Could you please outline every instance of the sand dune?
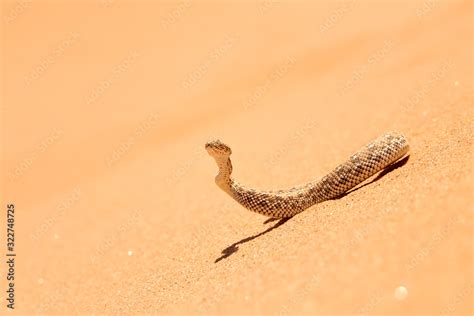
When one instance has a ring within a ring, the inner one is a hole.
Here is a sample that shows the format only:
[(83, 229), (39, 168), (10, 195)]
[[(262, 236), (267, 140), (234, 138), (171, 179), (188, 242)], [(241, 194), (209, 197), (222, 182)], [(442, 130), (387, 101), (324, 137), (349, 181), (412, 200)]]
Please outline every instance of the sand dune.
[[(44, 314), (203, 314), (207, 315), (424, 314), (473, 314), (473, 184), (472, 179), (473, 99), (473, 6), (471, 1), (336, 2), (244, 1), (221, 4), (209, 2), (136, 2), (101, 0), (70, 4), (36, 1), (2, 3), (2, 205), (15, 204), (15, 312), (21, 315)], [(235, 179), (259, 190), (286, 188), (322, 177), (366, 143), (387, 131), (398, 131), (407, 136), (412, 150), (408, 160), (340, 199), (323, 202), (286, 221), (270, 221), (239, 206), (215, 185), (216, 165), (203, 148), (206, 140), (217, 137), (232, 146)], [(7, 290), (7, 264), (2, 265), (1, 291)], [(9, 311), (3, 299), (2, 313)]]

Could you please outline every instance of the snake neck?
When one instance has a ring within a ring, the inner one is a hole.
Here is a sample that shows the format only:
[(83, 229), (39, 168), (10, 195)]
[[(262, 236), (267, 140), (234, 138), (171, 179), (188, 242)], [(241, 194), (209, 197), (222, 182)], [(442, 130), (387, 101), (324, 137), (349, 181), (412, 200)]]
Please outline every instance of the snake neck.
[(216, 162), (219, 169), (219, 172), (215, 179), (216, 184), (223, 190), (232, 196), (231, 191), (231, 182), (232, 164), (230, 158), (226, 158), (228, 159), (216, 159)]

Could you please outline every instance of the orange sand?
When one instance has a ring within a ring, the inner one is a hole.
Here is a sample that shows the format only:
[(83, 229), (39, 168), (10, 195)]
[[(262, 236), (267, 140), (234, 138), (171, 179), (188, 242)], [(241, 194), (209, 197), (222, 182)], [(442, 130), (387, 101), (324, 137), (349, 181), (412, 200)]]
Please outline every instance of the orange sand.
[[(350, 1), (346, 2), (234, 1), (226, 5), (209, 2), (133, 2), (109, 0), (85, 1), (75, 3), (27, 1), (2, 1), (2, 150), (1, 205), (15, 203), (16, 298), (15, 311), (18, 315), (45, 314), (121, 314), (154, 313), (290, 315), (295, 314), (473, 314), (473, 183), (472, 179), (473, 101), (473, 1)], [(215, 186), (216, 165), (203, 149), (204, 141), (216, 136), (233, 147), (234, 176), (245, 185), (263, 189), (285, 188), (319, 178), (363, 145), (390, 129), (406, 134), (412, 149), (407, 163), (340, 199), (322, 203), (279, 225), (242, 208)], [(7, 312), (5, 297), (7, 265), (0, 265), (1, 313)], [(5, 233), (1, 233), (0, 246), (5, 247)]]

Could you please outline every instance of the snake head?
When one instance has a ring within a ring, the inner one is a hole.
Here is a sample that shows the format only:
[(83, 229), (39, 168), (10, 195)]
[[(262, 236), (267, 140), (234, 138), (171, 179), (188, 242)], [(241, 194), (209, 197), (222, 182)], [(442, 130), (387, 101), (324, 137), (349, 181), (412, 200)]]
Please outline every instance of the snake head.
[(205, 147), (209, 154), (210, 155), (215, 158), (228, 158), (232, 153), (232, 151), (230, 147), (223, 143), (219, 140), (214, 140), (206, 143)]

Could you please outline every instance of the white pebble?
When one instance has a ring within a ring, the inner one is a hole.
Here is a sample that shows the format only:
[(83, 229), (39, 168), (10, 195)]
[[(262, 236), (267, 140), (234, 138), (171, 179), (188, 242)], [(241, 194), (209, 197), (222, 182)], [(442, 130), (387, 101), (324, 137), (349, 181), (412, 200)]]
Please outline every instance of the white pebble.
[(400, 286), (395, 289), (394, 295), (397, 300), (403, 300), (407, 297), (408, 293), (407, 289), (404, 286)]

